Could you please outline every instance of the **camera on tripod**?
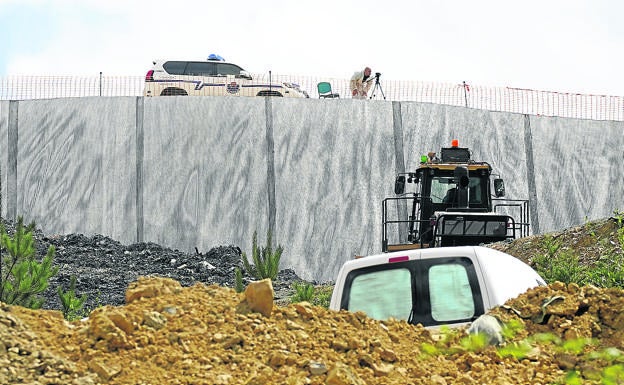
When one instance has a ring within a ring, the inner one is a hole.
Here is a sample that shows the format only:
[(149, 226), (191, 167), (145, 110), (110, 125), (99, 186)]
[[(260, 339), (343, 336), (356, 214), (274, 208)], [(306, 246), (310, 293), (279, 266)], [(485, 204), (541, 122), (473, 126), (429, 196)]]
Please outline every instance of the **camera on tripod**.
[(379, 89), (384, 100), (386, 99), (385, 95), (383, 92), (379, 78), (380, 78), (381, 74), (380, 72), (376, 72), (375, 75), (375, 85), (373, 89), (372, 94), (369, 99), (373, 99), (375, 97), (377, 89), (378, 91)]

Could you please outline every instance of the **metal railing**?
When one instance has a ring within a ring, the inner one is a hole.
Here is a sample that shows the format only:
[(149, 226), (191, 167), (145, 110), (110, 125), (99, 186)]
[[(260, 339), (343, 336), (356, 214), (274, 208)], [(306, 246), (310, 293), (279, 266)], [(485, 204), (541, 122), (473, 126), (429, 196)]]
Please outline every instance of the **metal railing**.
[[(526, 114), (542, 116), (552, 116), (582, 119), (624, 121), (624, 96), (612, 96), (556, 92), (504, 87), (486, 87), (467, 84), (463, 82), (456, 84), (398, 80), (386, 80), (382, 78), (380, 82), (381, 89), (376, 90), (374, 99), (392, 101), (411, 101), (465, 107), (486, 110)], [(99, 76), (16, 76), (0, 77), (0, 100), (18, 100), (102, 96), (143, 96), (144, 76)], [(333, 92), (339, 94), (341, 98), (350, 98), (349, 79), (329, 78), (292, 75), (260, 74), (252, 74), (255, 83), (273, 82), (289, 82), (298, 84), (313, 98), (318, 98), (317, 86), (318, 82), (330, 82)]]

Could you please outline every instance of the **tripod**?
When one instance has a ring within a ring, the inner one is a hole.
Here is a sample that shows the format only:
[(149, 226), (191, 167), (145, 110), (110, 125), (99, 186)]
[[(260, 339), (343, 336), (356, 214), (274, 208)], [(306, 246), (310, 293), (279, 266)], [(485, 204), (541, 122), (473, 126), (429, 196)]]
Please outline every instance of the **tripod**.
[(378, 88), (384, 100), (386, 99), (385, 95), (381, 86), (379, 79), (381, 74), (380, 73), (376, 73), (375, 80), (375, 85), (374, 85), (372, 93), (369, 99), (373, 99), (376, 95), (375, 93)]

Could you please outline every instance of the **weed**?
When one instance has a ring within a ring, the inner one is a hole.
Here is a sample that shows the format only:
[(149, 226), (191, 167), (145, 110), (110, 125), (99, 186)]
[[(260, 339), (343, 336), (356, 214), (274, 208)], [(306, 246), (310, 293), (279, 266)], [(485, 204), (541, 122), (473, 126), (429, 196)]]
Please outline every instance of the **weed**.
[(488, 341), (490, 337), (485, 333), (477, 333), (473, 334), (470, 334), (460, 339), (460, 345), (465, 351), (472, 352), (480, 352), (486, 349), (489, 345)]
[(242, 258), (243, 266), (247, 274), (256, 279), (264, 279), (269, 278), (274, 281), (279, 271), (279, 265), (282, 253), (283, 253), (283, 248), (280, 244), (274, 251), (272, 244), (272, 235), (270, 231), (267, 232), (267, 245), (264, 247), (259, 247), (257, 243), (257, 232), (254, 231), (252, 242), (252, 254), (253, 266), (249, 261), (246, 253), (242, 252)]
[(62, 312), (65, 318), (70, 321), (82, 318), (88, 314), (87, 310), (84, 306), (88, 296), (84, 293), (81, 297), (77, 297), (75, 292), (76, 280), (76, 276), (72, 275), (70, 278), (70, 285), (68, 291), (63, 291), (62, 287), (58, 285), (57, 290), (62, 306)]
[(315, 288), (311, 283), (303, 282), (293, 282), (292, 287), (295, 291), (295, 292), (290, 299), (292, 303), (303, 302), (303, 301), (312, 302), (313, 297), (315, 293)]
[(533, 261), (537, 271), (547, 282), (551, 282), (560, 281), (566, 283), (574, 282), (580, 285), (585, 285), (588, 280), (588, 268), (579, 263), (579, 258), (570, 251), (565, 250), (556, 255), (549, 253), (536, 256)]
[(624, 226), (624, 211), (620, 211), (617, 209), (615, 209), (613, 213), (619, 228), (623, 228)]
[(502, 357), (512, 357), (519, 360), (526, 358), (533, 349), (532, 345), (528, 341), (524, 340), (523, 341), (515, 342), (508, 344), (498, 348), (497, 353)]
[(242, 276), (242, 271), (237, 266), (234, 271), (234, 287), (236, 292), (239, 293), (243, 292), (244, 288), (244, 286)]
[[(45, 257), (39, 263), (35, 259), (34, 237), (32, 233), (35, 227), (34, 222), (24, 227), (23, 218), (19, 217), (17, 223), (16, 230), (13, 237), (9, 236), (3, 224), (0, 222), (0, 301), (10, 304), (18, 305), (34, 309), (38, 309), (43, 305), (44, 299), (40, 294), (47, 289), (50, 277), (54, 276), (58, 271), (58, 267), (52, 267), (52, 262), (55, 251), (54, 247), (50, 246)], [(6, 250), (9, 255), (3, 255), (2, 250)]]
[(321, 285), (315, 287), (315, 293), (312, 302), (315, 305), (320, 306), (325, 308), (329, 308), (330, 303), (333, 290), (333, 285)]

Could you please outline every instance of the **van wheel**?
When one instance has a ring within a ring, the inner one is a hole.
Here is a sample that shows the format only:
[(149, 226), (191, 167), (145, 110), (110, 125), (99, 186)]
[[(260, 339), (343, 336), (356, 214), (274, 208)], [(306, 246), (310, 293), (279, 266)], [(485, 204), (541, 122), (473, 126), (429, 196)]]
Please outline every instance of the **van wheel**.
[(163, 96), (188, 96), (187, 92), (185, 90), (178, 88), (167, 88), (162, 91), (160, 95)]
[(258, 93), (257, 96), (270, 96), (279, 97), (283, 97), (283, 96), (280, 92), (276, 91), (262, 91)]

